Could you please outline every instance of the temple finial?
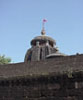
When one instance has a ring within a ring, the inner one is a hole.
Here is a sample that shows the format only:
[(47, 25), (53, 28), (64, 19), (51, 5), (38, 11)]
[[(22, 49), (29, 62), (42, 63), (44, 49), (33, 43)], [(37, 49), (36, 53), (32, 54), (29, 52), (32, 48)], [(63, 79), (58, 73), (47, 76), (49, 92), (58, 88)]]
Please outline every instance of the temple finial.
[(45, 22), (47, 22), (46, 18), (45, 20), (44, 18), (42, 24), (42, 29), (41, 34), (44, 35), (46, 34), (45, 29)]

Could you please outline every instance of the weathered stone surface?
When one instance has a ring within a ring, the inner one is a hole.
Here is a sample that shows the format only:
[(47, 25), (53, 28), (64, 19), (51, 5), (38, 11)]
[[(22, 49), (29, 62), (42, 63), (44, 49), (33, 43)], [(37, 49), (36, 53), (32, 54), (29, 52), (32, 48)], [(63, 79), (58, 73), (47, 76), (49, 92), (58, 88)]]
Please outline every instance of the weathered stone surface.
[[(21, 79), (17, 80), (17, 79), (12, 80), (8, 80), (0, 81), (0, 100), (83, 100), (83, 89), (82, 85), (83, 81), (83, 77), (80, 77), (81, 76), (79, 75), (75, 75), (71, 78), (66, 77), (68, 76), (58, 76), (60, 77), (53, 76), (49, 78), (49, 77), (36, 78), (30, 79)], [(77, 82), (79, 86), (80, 84), (81, 86), (77, 88), (75, 88), (75, 82)], [(80, 82), (79, 79), (79, 77), (80, 78)]]

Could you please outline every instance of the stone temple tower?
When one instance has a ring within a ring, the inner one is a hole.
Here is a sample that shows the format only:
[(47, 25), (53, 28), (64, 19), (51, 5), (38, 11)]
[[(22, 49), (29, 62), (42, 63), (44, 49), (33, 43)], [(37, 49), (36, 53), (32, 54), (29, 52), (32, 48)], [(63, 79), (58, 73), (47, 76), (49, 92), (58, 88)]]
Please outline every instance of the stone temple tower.
[(43, 60), (54, 57), (66, 56), (64, 54), (60, 53), (56, 46), (56, 41), (50, 37), (45, 35), (47, 34), (46, 33), (44, 27), (41, 32), (41, 36), (38, 36), (33, 39), (32, 39), (31, 43), (31, 47), (26, 53), (24, 61), (26, 62), (29, 61), (38, 61)]

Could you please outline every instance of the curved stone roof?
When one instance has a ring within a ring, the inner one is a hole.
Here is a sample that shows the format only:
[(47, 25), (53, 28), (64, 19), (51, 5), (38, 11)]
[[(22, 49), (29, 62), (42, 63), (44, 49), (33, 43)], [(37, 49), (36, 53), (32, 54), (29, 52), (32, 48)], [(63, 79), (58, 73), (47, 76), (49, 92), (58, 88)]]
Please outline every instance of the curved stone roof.
[(58, 50), (56, 53), (53, 53), (46, 56), (46, 58), (57, 57), (59, 57), (62, 56), (60, 57), (64, 56), (68, 56), (64, 54), (59, 52)]
[(36, 44), (37, 41), (42, 42), (43, 42), (49, 41), (50, 44), (56, 44), (55, 40), (48, 36), (42, 35), (40, 36), (38, 36), (34, 38), (31, 42), (31, 46), (32, 45)]

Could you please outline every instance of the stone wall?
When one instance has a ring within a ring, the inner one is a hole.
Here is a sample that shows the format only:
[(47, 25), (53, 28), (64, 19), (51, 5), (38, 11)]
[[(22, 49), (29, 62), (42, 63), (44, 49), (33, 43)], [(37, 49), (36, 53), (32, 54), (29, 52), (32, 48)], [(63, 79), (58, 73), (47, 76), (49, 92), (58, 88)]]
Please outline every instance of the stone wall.
[(0, 100), (83, 100), (83, 77), (82, 73), (78, 73), (76, 74), (72, 74), (71, 78), (70, 76), (69, 78), (68, 75), (56, 76), (43, 76), (36, 78), (28, 78), (30, 79), (24, 78), (14, 79), (8, 80), (4, 80), (0, 81)]
[(12, 64), (4, 65), (0, 65), (0, 80), (3, 78), (7, 78), (5, 79), (9, 78), (21, 76), (33, 76), (31, 75), (35, 76), (33, 75), (38, 76), (43, 75), (47, 75), (51, 73), (54, 73), (58, 75), (63, 74), (70, 71), (74, 72), (78, 72), (83, 71), (83, 54), (81, 55), (76, 55), (72, 56), (64, 57), (53, 58), (42, 61), (37, 61), (36, 63), (36, 61), (24, 63), (25, 62), (21, 63)]

